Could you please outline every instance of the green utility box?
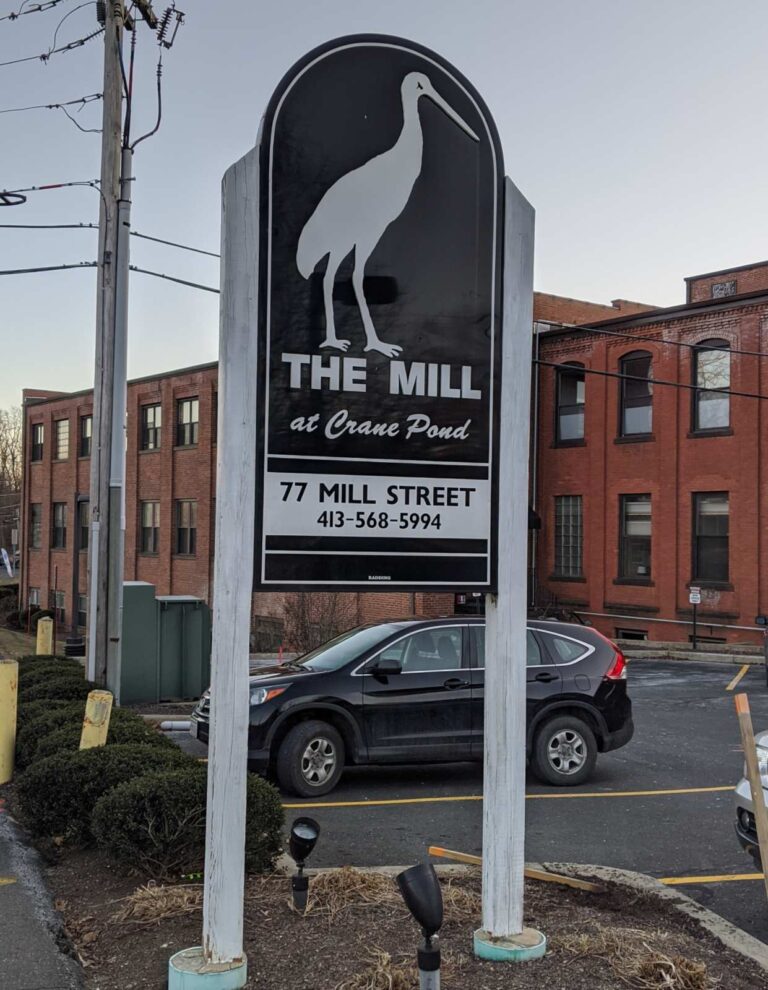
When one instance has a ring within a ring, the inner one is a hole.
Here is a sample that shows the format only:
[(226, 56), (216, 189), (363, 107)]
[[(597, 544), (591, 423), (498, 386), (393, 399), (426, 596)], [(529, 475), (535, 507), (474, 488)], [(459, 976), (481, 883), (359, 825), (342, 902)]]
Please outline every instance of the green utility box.
[(119, 698), (122, 704), (198, 698), (209, 685), (211, 641), (211, 624), (210, 609), (203, 600), (190, 596), (155, 596), (155, 586), (144, 582), (125, 582), (124, 587), (123, 612), (123, 639)]

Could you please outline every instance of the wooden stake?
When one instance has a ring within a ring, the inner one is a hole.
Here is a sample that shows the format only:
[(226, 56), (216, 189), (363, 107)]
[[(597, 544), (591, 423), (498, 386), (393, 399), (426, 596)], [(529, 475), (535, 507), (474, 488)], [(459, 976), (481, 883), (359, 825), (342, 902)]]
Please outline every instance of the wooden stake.
[(745, 692), (735, 695), (735, 704), (738, 717), (747, 770), (747, 776), (750, 786), (757, 830), (758, 841), (762, 862), (766, 894), (768, 898), (768, 808), (766, 807), (756, 749), (748, 697)]
[[(532, 868), (524, 868), (524, 876), (529, 879), (558, 884), (595, 893), (602, 893), (604, 889), (601, 885), (544, 870)], [(427, 851), (432, 856), (449, 859), (471, 865), (482, 865), (482, 857), (446, 849), (440, 847), (430, 846)]]
[(0, 657), (0, 784), (5, 784), (13, 778), (17, 717), (18, 673), (18, 661)]

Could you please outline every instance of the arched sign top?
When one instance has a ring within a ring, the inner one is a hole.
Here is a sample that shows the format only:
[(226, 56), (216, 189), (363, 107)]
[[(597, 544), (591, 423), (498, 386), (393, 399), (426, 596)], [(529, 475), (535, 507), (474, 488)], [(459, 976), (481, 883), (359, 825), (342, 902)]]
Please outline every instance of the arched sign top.
[(259, 315), (260, 352), (259, 509), (257, 513), (256, 585), (267, 588), (493, 588), (495, 577), (496, 432), (500, 349), (502, 158), (494, 122), (473, 86), (443, 58), (418, 45), (392, 36), (364, 35), (338, 39), (310, 52), (283, 78), (269, 103), (260, 134), (260, 238)]

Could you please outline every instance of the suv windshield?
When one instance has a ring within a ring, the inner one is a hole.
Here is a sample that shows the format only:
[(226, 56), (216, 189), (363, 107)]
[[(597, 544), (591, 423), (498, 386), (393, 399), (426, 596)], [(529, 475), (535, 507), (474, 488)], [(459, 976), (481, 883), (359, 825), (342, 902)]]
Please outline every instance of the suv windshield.
[(336, 670), (360, 656), (402, 628), (398, 624), (378, 624), (371, 627), (363, 627), (350, 630), (290, 663), (317, 671)]

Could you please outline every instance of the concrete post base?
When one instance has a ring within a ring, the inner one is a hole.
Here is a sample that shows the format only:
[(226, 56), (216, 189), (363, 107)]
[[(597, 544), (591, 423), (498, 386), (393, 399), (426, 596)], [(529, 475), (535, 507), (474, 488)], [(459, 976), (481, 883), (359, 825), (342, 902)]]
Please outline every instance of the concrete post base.
[(520, 934), (498, 938), (492, 937), (488, 931), (478, 930), (474, 933), (474, 951), (476, 956), (482, 960), (505, 962), (526, 962), (545, 956), (547, 944), (546, 938), (542, 933), (530, 928), (524, 928)]
[(247, 983), (247, 962), (246, 957), (239, 963), (214, 968), (206, 967), (202, 947), (194, 947), (177, 952), (169, 961), (168, 978), (168, 990), (241, 990)]

